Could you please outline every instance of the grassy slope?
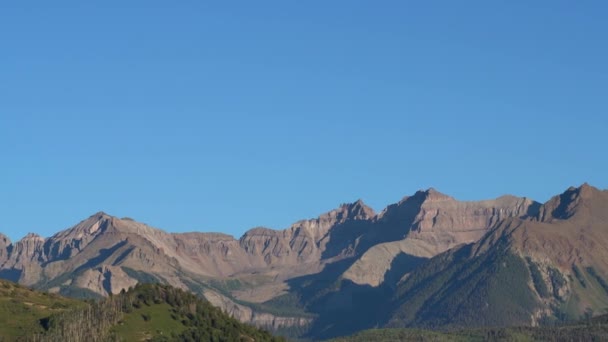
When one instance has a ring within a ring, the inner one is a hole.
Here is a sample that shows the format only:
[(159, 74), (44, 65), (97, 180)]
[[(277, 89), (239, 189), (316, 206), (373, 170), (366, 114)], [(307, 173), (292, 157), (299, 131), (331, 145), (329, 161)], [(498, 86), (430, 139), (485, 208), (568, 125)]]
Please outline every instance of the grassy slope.
[(174, 320), (171, 316), (171, 306), (165, 303), (150, 306), (146, 306), (125, 315), (122, 321), (116, 326), (112, 330), (117, 337), (121, 340), (128, 341), (138, 341), (157, 336), (170, 336), (173, 334), (178, 334), (185, 330), (185, 326), (180, 321)]
[(40, 320), (53, 314), (73, 308), (84, 306), (86, 304), (80, 301), (66, 298), (52, 294), (34, 291), (11, 282), (5, 281), (0, 281), (0, 339), (13, 340), (19, 337), (24, 336), (33, 332), (43, 332)]

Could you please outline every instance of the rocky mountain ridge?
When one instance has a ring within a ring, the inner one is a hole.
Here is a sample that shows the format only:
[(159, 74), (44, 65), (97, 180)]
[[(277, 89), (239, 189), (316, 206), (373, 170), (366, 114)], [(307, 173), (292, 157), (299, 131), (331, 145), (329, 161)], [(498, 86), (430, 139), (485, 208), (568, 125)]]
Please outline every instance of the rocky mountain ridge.
[(388, 322), (389, 326), (416, 326), (439, 327), (532, 325), (563, 320), (572, 320), (603, 313), (608, 309), (608, 253), (605, 247), (608, 242), (608, 193), (585, 184), (578, 188), (570, 188), (560, 195), (554, 197), (540, 207), (536, 215), (524, 218), (509, 218), (502, 221), (477, 242), (452, 249), (436, 256), (410, 274), (400, 283), (393, 299), (393, 313)]
[[(312, 219), (299, 221), (282, 231), (259, 227), (249, 230), (238, 239), (222, 233), (169, 233), (129, 219), (121, 219), (99, 212), (68, 229), (45, 239), (33, 233), (14, 243), (0, 235), (0, 276), (33, 287), (74, 296), (108, 295), (142, 282), (162, 282), (198, 293), (242, 320), (276, 329), (293, 327), (327, 332), (324, 338), (351, 331), (339, 330), (354, 324), (351, 318), (339, 323), (336, 319), (360, 308), (359, 298), (392, 306), (396, 310), (411, 299), (397, 296), (394, 300), (387, 299), (387, 294), (396, 293), (421, 277), (417, 272), (442, 259), (440, 270), (450, 269), (451, 255), (458, 255), (460, 267), (472, 267), (469, 261), (484, 255), (493, 255), (504, 236), (516, 237), (506, 250), (522, 259), (529, 272), (533, 267), (545, 282), (549, 292), (561, 293), (562, 298), (577, 291), (551, 285), (553, 270), (558, 268), (564, 277), (572, 276), (572, 258), (578, 258), (575, 264), (585, 269), (591, 265), (602, 272), (608, 269), (600, 265), (608, 260), (598, 249), (606, 240), (603, 231), (592, 227), (604, 224), (608, 219), (602, 208), (604, 192), (584, 184), (581, 188), (572, 188), (543, 204), (524, 198), (506, 195), (493, 200), (462, 202), (432, 189), (417, 192), (377, 213), (360, 200), (346, 204)], [(542, 297), (546, 305), (536, 307), (530, 317), (542, 317), (557, 300)], [(578, 235), (560, 232), (571, 225), (583, 227)], [(370, 323), (368, 315), (360, 315), (361, 328)], [(408, 325), (426, 322), (419, 317)], [(469, 256), (463, 259), (463, 245)], [(398, 322), (409, 322), (405, 317)]]
[[(159, 264), (208, 277), (226, 277), (273, 268), (284, 268), (279, 277), (286, 279), (294, 276), (318, 272), (326, 262), (353, 257), (366, 251), (377, 244), (402, 240), (409, 236), (413, 240), (435, 246), (432, 251), (421, 253), (411, 252), (427, 257), (461, 243), (475, 240), (496, 222), (505, 217), (524, 215), (534, 205), (533, 201), (512, 197), (480, 202), (460, 202), (431, 189), (416, 194), (388, 207), (378, 215), (361, 201), (343, 205), (314, 219), (299, 221), (283, 231), (264, 228), (255, 228), (248, 231), (238, 240), (228, 235), (217, 233), (170, 233), (127, 219), (121, 219), (99, 212), (69, 229), (60, 232), (46, 239), (31, 233), (13, 244), (5, 237), (0, 240), (0, 269), (12, 271), (20, 276), (13, 279), (27, 285), (32, 285), (85, 265), (89, 266), (123, 264), (133, 265), (136, 259), (143, 267), (136, 267), (149, 271)], [(120, 288), (106, 290), (119, 293)]]

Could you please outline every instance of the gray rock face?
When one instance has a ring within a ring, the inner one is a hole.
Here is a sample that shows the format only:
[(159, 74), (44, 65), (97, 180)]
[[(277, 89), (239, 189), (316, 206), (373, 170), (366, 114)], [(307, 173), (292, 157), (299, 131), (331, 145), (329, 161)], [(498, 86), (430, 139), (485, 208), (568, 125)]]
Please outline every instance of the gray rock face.
[(9, 238), (3, 234), (0, 233), (0, 266), (5, 262), (8, 257), (8, 249), (11, 244), (11, 242)]
[(299, 221), (286, 230), (278, 231), (265, 228), (255, 228), (244, 234), (240, 241), (240, 246), (252, 256), (262, 256), (266, 265), (285, 265), (292, 266), (300, 264), (317, 264), (323, 259), (344, 253), (344, 249), (339, 249), (329, 256), (322, 254), (328, 250), (328, 244), (331, 240), (330, 230), (360, 224), (367, 227), (374, 216), (374, 212), (361, 201), (350, 204), (346, 204), (337, 209), (324, 214), (316, 219)]
[(5, 260), (1, 266), (2, 270), (9, 274), (8, 280), (18, 281), (23, 284), (28, 285), (34, 284), (39, 278), (41, 268), (40, 264), (46, 261), (44, 254), (44, 238), (36, 234), (30, 233), (14, 244), (10, 244), (5, 250), (6, 255)]
[(302, 327), (311, 323), (313, 319), (304, 317), (299, 317), (279, 316), (256, 311), (246, 306), (236, 303), (230, 299), (214, 291), (206, 290), (204, 293), (205, 298), (211, 302), (215, 306), (219, 307), (225, 312), (243, 322), (268, 329), (274, 330), (287, 327)]
[(64, 259), (68, 259), (76, 255), (86, 248), (91, 241), (99, 235), (104, 233), (111, 225), (112, 217), (102, 212), (98, 212), (88, 219), (81, 222), (72, 228), (58, 233), (48, 239), (46, 251), (49, 260)]

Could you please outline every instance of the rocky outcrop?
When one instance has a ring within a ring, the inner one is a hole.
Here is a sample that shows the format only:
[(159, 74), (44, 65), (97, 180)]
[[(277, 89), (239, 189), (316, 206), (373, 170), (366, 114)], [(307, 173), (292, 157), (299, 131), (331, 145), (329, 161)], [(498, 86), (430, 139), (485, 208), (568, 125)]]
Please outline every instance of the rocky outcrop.
[(9, 251), (9, 247), (11, 244), (11, 242), (9, 238), (3, 234), (0, 233), (0, 266), (2, 266), (6, 260), (7, 260)]
[(112, 217), (102, 212), (98, 212), (70, 229), (59, 232), (50, 238), (45, 245), (48, 259), (52, 260), (63, 259), (68, 259), (74, 256), (86, 248), (91, 241), (107, 230), (111, 223)]
[(110, 294), (118, 294), (123, 290), (136, 285), (138, 281), (128, 276), (121, 267), (113, 266), (104, 266), (102, 267), (87, 269), (75, 278), (71, 283), (73, 285), (80, 288), (88, 289), (100, 295), (104, 296)]
[(33, 262), (42, 262), (46, 261), (45, 256), (43, 252), (43, 248), (45, 239), (38, 235), (33, 233), (29, 233), (14, 245), (12, 252), (9, 258), (9, 262), (13, 263), (14, 265), (18, 265)]
[(17, 242), (6, 247), (6, 257), (0, 268), (12, 276), (7, 278), (11, 280), (19, 282), (26, 285), (31, 285), (40, 280), (41, 264), (46, 261), (44, 253), (44, 245), (45, 239), (38, 235), (33, 233), (28, 233), (26, 236)]
[(331, 239), (330, 230), (337, 229), (354, 222), (367, 222), (374, 218), (375, 212), (360, 200), (351, 204), (345, 204), (336, 209), (322, 215), (315, 219), (299, 221), (284, 231), (278, 231), (265, 228), (256, 228), (246, 232), (240, 240), (240, 245), (250, 254), (262, 255), (267, 265), (281, 263), (288, 264), (317, 262), (323, 257), (323, 253)]
[(205, 298), (215, 306), (220, 308), (225, 312), (243, 322), (268, 329), (275, 330), (286, 327), (303, 327), (309, 325), (312, 321), (312, 319), (308, 317), (286, 316), (278, 316), (263, 312), (259, 312), (243, 305), (238, 304), (226, 297), (214, 291), (206, 290), (203, 294)]

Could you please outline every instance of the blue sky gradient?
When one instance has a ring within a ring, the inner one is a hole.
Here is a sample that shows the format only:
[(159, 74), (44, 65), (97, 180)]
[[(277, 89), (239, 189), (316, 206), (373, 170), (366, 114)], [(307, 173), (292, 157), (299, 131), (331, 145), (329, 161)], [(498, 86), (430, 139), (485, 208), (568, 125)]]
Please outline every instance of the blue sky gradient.
[(239, 236), (247, 229), (259, 225), (281, 228), (360, 198), (378, 210), (420, 189), (432, 187), (462, 200), (493, 198), (508, 193), (543, 201), (571, 186), (587, 182), (601, 188), (608, 187), (607, 131), (608, 127), (608, 6), (605, 1), (382, 1), (172, 1), (37, 2), (7, 1), (0, 3), (0, 231), (17, 240), (31, 230), (46, 237), (101, 210), (117, 216), (127, 216), (170, 231), (220, 231)]

